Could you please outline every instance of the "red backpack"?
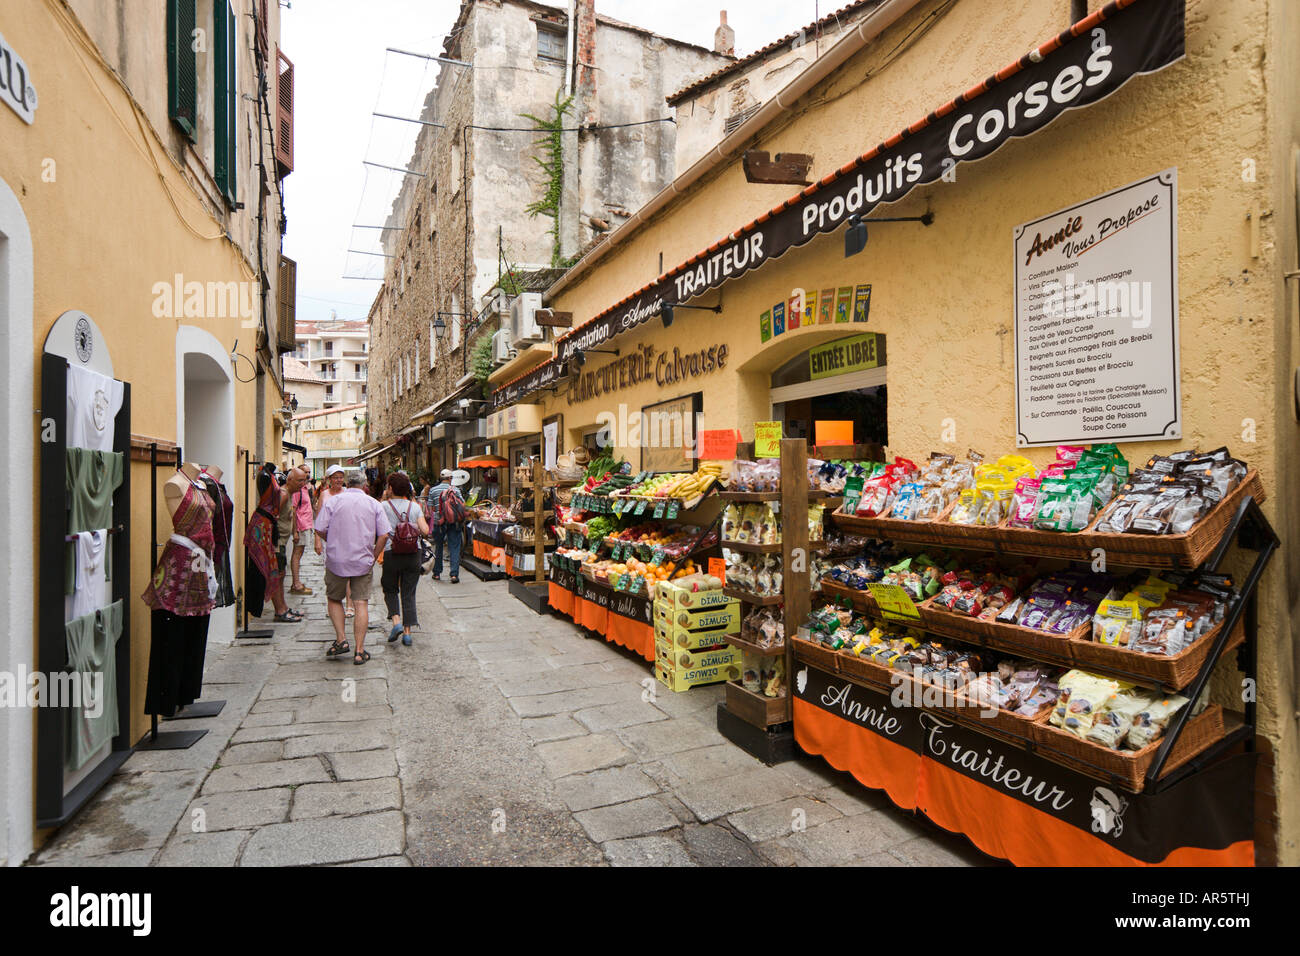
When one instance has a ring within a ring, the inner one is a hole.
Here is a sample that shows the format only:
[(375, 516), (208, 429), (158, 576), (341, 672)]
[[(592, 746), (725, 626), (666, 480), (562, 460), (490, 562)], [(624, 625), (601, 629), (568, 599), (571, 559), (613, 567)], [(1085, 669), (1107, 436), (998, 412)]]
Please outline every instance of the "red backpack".
[(419, 551), (419, 536), (418, 526), (410, 520), (411, 505), (408, 501), (408, 506), (405, 514), (398, 514), (395, 506), (389, 503), (398, 521), (394, 532), (391, 551), (395, 554), (413, 554)]
[(458, 492), (453, 488), (448, 488), (441, 493), (439, 500), (438, 509), (442, 525), (455, 525), (463, 523), (467, 516), (463, 503)]

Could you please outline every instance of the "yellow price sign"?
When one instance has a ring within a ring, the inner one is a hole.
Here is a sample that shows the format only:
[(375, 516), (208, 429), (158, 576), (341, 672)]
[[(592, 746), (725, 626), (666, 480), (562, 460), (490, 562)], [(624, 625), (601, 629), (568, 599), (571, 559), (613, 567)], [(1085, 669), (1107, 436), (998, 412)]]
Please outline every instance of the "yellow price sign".
[(755, 446), (754, 453), (756, 458), (780, 458), (780, 442), (782, 438), (782, 422), (755, 422)]
[(921, 617), (911, 596), (902, 586), (882, 583), (869, 583), (868, 589), (885, 618), (893, 620), (916, 621)]

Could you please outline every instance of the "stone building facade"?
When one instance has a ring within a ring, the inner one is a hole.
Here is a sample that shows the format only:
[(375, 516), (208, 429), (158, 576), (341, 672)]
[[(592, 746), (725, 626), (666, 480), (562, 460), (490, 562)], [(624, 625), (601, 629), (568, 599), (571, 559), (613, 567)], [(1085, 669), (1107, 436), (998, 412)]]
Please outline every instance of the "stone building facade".
[[(474, 356), (510, 318), (484, 297), (499, 284), (511, 291), (511, 276), (566, 263), (674, 179), (676, 132), (663, 101), (670, 92), (731, 62), (732, 58), (598, 15), (593, 0), (578, 0), (572, 31), (565, 9), (522, 0), (466, 0), (445, 43), (438, 81), (423, 103), (422, 126), (402, 189), (385, 224), (383, 251), (388, 257), (384, 283), (371, 307), (370, 442), (387, 444), (437, 402), (476, 388)], [(556, 103), (573, 100), (556, 125), (562, 159), (553, 169), (543, 168), (549, 156), (531, 119), (556, 120)], [(550, 208), (531, 216), (538, 203)]]

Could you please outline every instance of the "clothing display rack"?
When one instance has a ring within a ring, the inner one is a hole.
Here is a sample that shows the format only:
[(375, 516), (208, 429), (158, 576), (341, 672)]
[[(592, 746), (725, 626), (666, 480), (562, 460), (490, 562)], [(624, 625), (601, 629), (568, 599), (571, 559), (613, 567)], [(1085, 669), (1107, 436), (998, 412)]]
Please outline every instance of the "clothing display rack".
[[(114, 421), (113, 452), (123, 454), (123, 479), (113, 496), (110, 533), (112, 569), (111, 602), (122, 601), (122, 629), (114, 649), (119, 734), (112, 738), (110, 751), (70, 790), (65, 793), (65, 759), (70, 711), (66, 701), (44, 701), (36, 715), (36, 826), (57, 827), (71, 819), (107, 782), (133, 752), (129, 743), (131, 654), (130, 649), (130, 469), (124, 465), (130, 460), (130, 383), (123, 383), (123, 401)], [(68, 541), (67, 528), (68, 499), (65, 482), (68, 426), (67, 415), (69, 361), (61, 354), (45, 351), (41, 365), (41, 415), (43, 438), (39, 454), (41, 474), (37, 520), (39, 548), (37, 667), (51, 682), (70, 667), (65, 615), (64, 557)]]
[[(270, 639), (274, 633), (274, 627), (262, 627), (250, 629), (248, 625), (248, 615), (245, 580), (245, 584), (239, 593), (239, 602), (243, 623), (243, 628), (234, 635), (239, 639)], [(244, 449), (244, 491), (243, 528), (247, 529), (249, 521), (249, 503), (250, 499), (249, 476), (253, 463), (250, 450)]]
[[(159, 732), (158, 728), (159, 714), (150, 714), (151, 729), (136, 745), (136, 749), (142, 751), (187, 749), (208, 733), (207, 729)], [(150, 536), (153, 550), (151, 568), (157, 565), (158, 557), (157, 520), (157, 502), (158, 498), (157, 471), (160, 465), (180, 467), (183, 460), (181, 445), (176, 445), (174, 452), (174, 461), (159, 461), (157, 442), (150, 442), (151, 494), (151, 525)], [(163, 720), (217, 716), (227, 702), (223, 701), (196, 702), (179, 710), (171, 717), (164, 717)]]

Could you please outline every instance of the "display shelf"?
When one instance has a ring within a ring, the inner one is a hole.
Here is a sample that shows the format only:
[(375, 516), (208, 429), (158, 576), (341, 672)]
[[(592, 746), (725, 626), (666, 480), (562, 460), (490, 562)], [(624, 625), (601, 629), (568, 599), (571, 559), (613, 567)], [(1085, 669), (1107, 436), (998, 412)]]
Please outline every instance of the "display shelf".
[(727, 635), (727, 642), (742, 650), (766, 657), (784, 655), (786, 650), (784, 642), (772, 647), (763, 647), (740, 634)]
[(1036, 557), (1052, 557), (1075, 561), (1097, 549), (1103, 549), (1108, 564), (1156, 569), (1193, 569), (1202, 565), (1213, 553), (1243, 502), (1252, 498), (1258, 505), (1265, 500), (1265, 492), (1257, 470), (1253, 470), (1186, 534), (1158, 535), (1099, 533), (1093, 530), (1099, 516), (1085, 530), (1075, 533), (1007, 527), (1006, 519), (997, 527), (955, 525), (940, 519), (933, 521), (907, 521), (889, 518), (870, 518), (831, 512), (825, 516), (844, 530), (899, 542)]
[(784, 603), (785, 597), (781, 594), (762, 596), (756, 595), (742, 589), (730, 586), (723, 586), (724, 593), (731, 597), (752, 605), (761, 606), (777, 606)]
[[(782, 542), (766, 543), (754, 543), (723, 540), (718, 543), (724, 548), (745, 553), (778, 554), (782, 553), (783, 547)], [(820, 552), (824, 546), (822, 541), (811, 541), (808, 549), (813, 552)]]
[(781, 500), (781, 491), (759, 492), (733, 491), (720, 491), (719, 496), (725, 501), (747, 503), (772, 502)]
[(763, 694), (747, 690), (739, 682), (729, 681), (726, 685), (726, 708), (734, 716), (754, 727), (762, 729), (788, 722), (790, 718), (790, 701), (788, 696), (770, 698)]

